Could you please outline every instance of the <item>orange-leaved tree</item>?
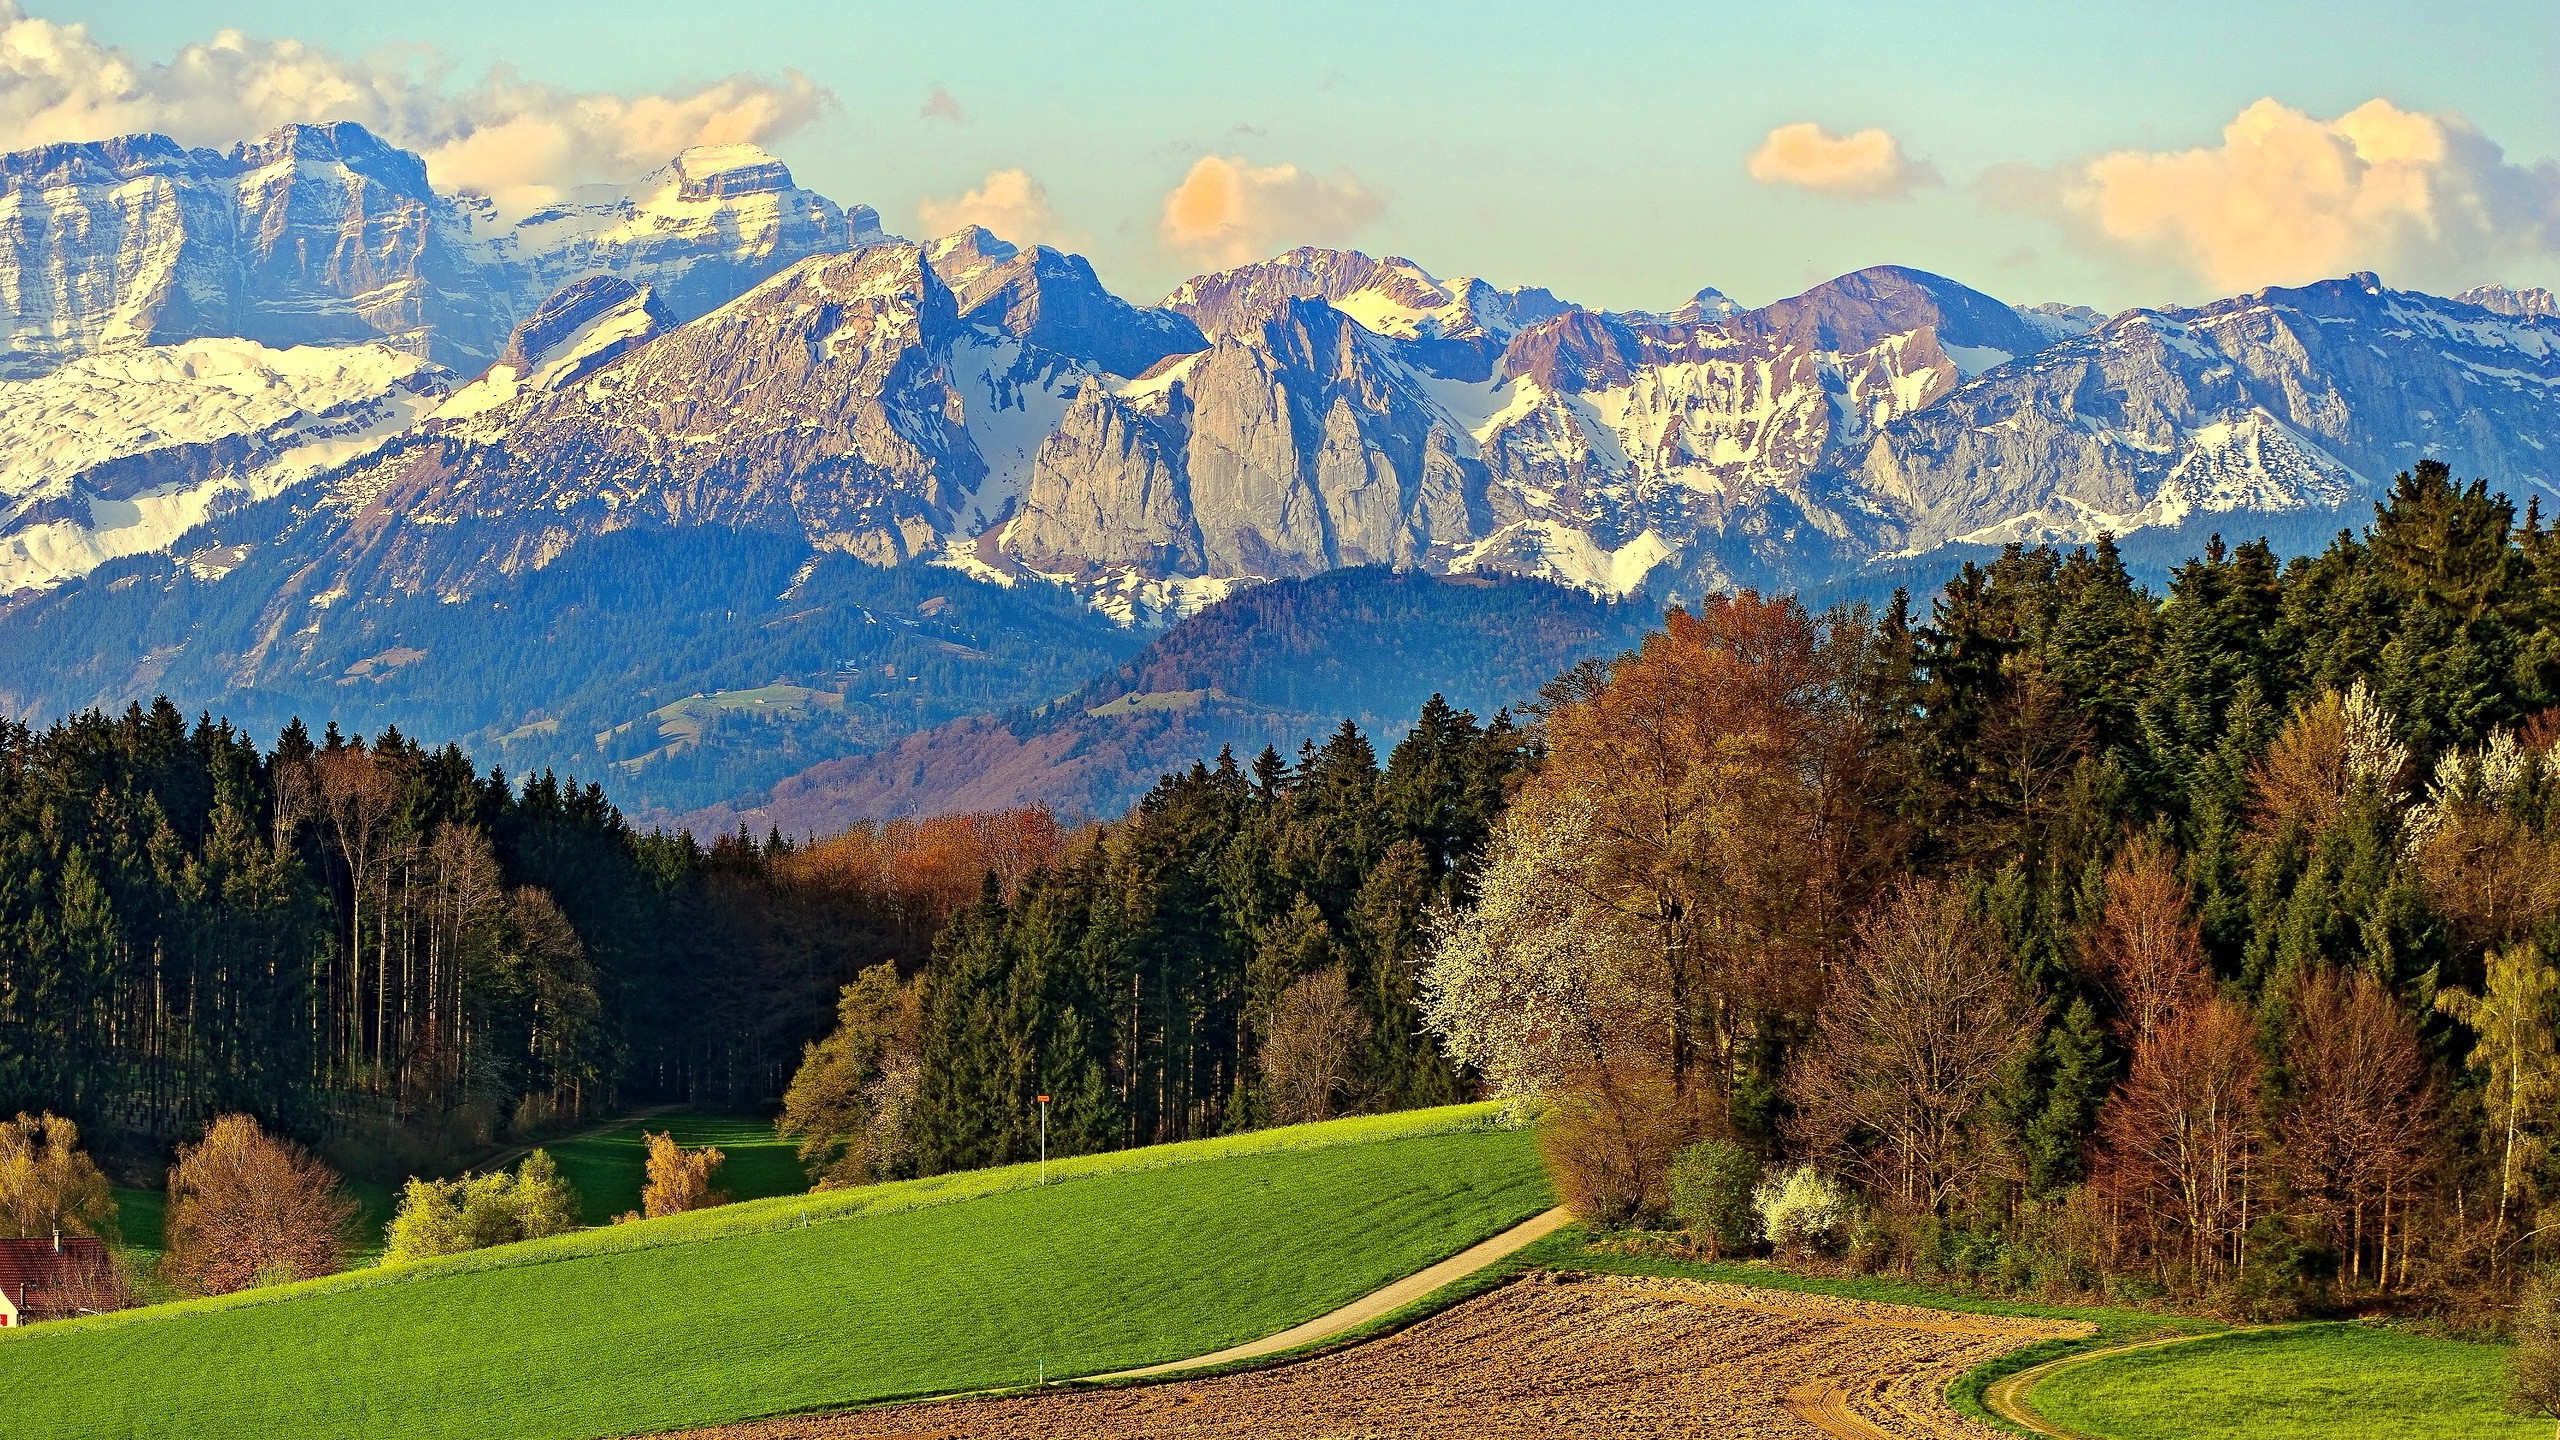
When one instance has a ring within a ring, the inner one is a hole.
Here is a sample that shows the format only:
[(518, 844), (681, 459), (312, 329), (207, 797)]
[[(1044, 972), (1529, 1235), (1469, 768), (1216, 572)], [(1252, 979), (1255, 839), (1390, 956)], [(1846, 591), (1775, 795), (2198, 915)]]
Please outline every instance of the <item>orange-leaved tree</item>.
[(668, 1133), (648, 1133), (647, 1182), (642, 1195), (644, 1217), (652, 1219), (726, 1204), (729, 1196), (714, 1187), (714, 1179), (726, 1156), (717, 1147), (683, 1148)]
[(199, 1143), (181, 1147), (170, 1174), (164, 1265), (174, 1283), (205, 1294), (223, 1294), (257, 1285), (331, 1274), (342, 1268), (348, 1228), (358, 1209), (329, 1168), (297, 1144), (268, 1134), (252, 1116), (230, 1115), (214, 1120)]

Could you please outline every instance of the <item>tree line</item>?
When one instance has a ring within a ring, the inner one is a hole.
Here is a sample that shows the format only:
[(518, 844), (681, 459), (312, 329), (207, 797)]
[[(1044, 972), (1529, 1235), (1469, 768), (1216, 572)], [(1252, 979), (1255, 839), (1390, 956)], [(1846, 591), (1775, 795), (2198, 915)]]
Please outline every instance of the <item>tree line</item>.
[(780, 1090), (806, 1042), (826, 1029), (837, 990), (865, 964), (895, 957), (918, 965), (942, 916), (969, 901), (988, 867), (1019, 872), (1021, 847), (1056, 846), (1061, 828), (1043, 813), (869, 827), (818, 845), (634, 832), (597, 786), (479, 771), (458, 748), (427, 749), (392, 729), (370, 741), (290, 724), (266, 751), (224, 721), (185, 719), (166, 701), (115, 716), (87, 713), (43, 730), (0, 725), (0, 1113), (54, 1111), (86, 1127), (104, 1154), (144, 1171), (220, 1114), (252, 1114), (357, 1169), (395, 1175), (476, 1154), (498, 1136), (526, 1137), (630, 1101), (668, 1099), (747, 1107)]
[(1445, 1103), (1472, 1090), (1423, 1029), (1417, 988), (1429, 914), (1465, 894), (1469, 869), (1518, 777), (1535, 763), (1536, 742), (1504, 714), (1485, 722), (1434, 697), (1382, 764), (1371, 742), (1351, 723), (1288, 762), (1268, 748), (1248, 766), (1229, 753), (1164, 778), (1118, 823), (1088, 828), (1009, 886), (991, 874), (973, 903), (953, 914), (922, 967), (874, 967), (844, 992), (837, 1032), (810, 1050), (786, 1097), (782, 1124), (825, 1178), (838, 1183), (1005, 1163), (1034, 1155), (1045, 1094), (1050, 1150), (1066, 1154), (1158, 1143), (1346, 1113)]
[(1494, 1091), (1541, 1108), (1558, 1181), (1590, 1214), (1643, 1224), (1675, 1219), (1717, 1244), (1772, 1242), (1853, 1264), (2062, 1291), (2169, 1292), (2282, 1311), (2339, 1290), (2460, 1296), (2500, 1289), (2547, 1257), (2560, 1034), (2560, 542), (2539, 516), (2428, 464), (2400, 477), (2368, 529), (2285, 565), (2262, 544), (2208, 547), (2155, 596), (2133, 582), (2108, 541), (2073, 551), (2020, 547), (1959, 573), (1929, 605), (1814, 613), (1748, 592), (1677, 611), (1633, 653), (1552, 686), (1537, 729), (1544, 756), (1496, 827), (1473, 905), (1441, 916), (1424, 983), (1427, 1021)]

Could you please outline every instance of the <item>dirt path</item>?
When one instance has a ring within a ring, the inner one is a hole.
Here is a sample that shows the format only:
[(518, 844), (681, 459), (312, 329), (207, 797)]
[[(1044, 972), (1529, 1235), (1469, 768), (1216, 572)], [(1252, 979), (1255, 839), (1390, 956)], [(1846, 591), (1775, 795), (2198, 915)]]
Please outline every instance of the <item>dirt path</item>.
[(1772, 1440), (1999, 1440), (1999, 1433), (1956, 1414), (1943, 1399), (1951, 1379), (1990, 1358), (2041, 1339), (2085, 1336), (2088, 1326), (1944, 1312), (1679, 1279), (1535, 1274), (1393, 1335), (1295, 1364), (1154, 1385), (1038, 1392), (995, 1399), (900, 1406), (829, 1416), (793, 1417), (692, 1433), (689, 1440), (1358, 1440), (1388, 1436), (1463, 1435), (1490, 1440), (1551, 1440), (1598, 1435), (1637, 1440), (1768, 1437)]
[(1502, 1260), (1572, 1222), (1571, 1212), (1559, 1206), (1426, 1269), (1327, 1314), (1280, 1333), (1204, 1356), (1091, 1377), (1099, 1381), (1148, 1377), (1260, 1358), (1312, 1345), (1370, 1323)]

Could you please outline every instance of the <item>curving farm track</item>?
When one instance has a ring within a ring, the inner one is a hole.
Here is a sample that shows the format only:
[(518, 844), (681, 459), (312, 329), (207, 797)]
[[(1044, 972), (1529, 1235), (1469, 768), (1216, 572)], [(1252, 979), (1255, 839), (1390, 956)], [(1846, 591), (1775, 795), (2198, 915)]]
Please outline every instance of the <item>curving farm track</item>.
[(1954, 1413), (1943, 1400), (1952, 1378), (1990, 1358), (2041, 1339), (2086, 1335), (2087, 1326), (1970, 1315), (1676, 1279), (1538, 1274), (1450, 1309), (1398, 1334), (1291, 1365), (1148, 1386), (1044, 1392), (993, 1399), (899, 1406), (831, 1416), (791, 1417), (692, 1433), (692, 1440), (1236, 1440), (1254, 1436), (1322, 1440), (1451, 1433), (1502, 1440), (1606, 1434), (1617, 1437), (1839, 1437), (1843, 1440), (1997, 1440), (1998, 1433)]

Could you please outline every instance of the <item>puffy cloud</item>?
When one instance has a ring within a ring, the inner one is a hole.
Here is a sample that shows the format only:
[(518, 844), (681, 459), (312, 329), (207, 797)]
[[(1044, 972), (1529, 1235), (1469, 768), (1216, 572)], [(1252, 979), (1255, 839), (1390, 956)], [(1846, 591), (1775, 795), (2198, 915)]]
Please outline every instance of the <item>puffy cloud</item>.
[(942, 120), (957, 124), (966, 122), (967, 111), (943, 85), (935, 84), (920, 109), (918, 118), (925, 120)]
[(425, 156), (436, 184), (485, 192), (510, 209), (539, 204), (580, 183), (627, 179), (663, 163), (687, 145), (774, 140), (806, 126), (833, 105), (833, 96), (796, 71), (774, 78), (738, 75), (690, 91), (625, 95), (575, 92), (525, 80), (509, 69), (496, 69), (468, 88), (453, 89), (451, 67), (432, 51), (412, 46), (357, 60), (292, 40), (257, 39), (227, 28), (156, 63), (98, 41), (85, 26), (32, 17), (14, 0), (0, 0), (0, 149), (152, 131), (195, 145), (225, 146), (290, 122), (351, 120)]
[(1167, 247), (1195, 261), (1223, 267), (1260, 259), (1292, 244), (1341, 243), (1383, 213), (1387, 198), (1346, 171), (1322, 178), (1288, 164), (1259, 168), (1239, 159), (1208, 154), (1199, 159), (1163, 203), (1158, 235)]
[(1868, 128), (1849, 135), (1835, 135), (1813, 122), (1801, 122), (1773, 128), (1745, 162), (1749, 175), (1764, 184), (1793, 186), (1837, 197), (1859, 200), (1907, 200), (1915, 189), (1943, 183), (1933, 164), (1906, 155), (1896, 137), (1881, 128)]
[(951, 200), (928, 198), (918, 201), (917, 212), (928, 234), (939, 236), (952, 233), (970, 225), (978, 225), (1019, 246), (1065, 242), (1071, 235), (1052, 206), (1046, 188), (1024, 170), (1016, 168), (991, 171), (978, 186)]
[(2499, 146), (2457, 113), (2414, 113), (2377, 98), (2333, 119), (2322, 120), (2269, 98), (2251, 104), (2224, 128), (2220, 145), (2173, 151), (2119, 150), (2052, 171), (2016, 171), (1988, 178), (1991, 198), (2052, 214), (2081, 242), (2176, 264), (2223, 291), (2298, 283), (2364, 269), (2383, 272), (2398, 284), (2471, 285), (2509, 260), (2560, 250), (2560, 164), (2512, 164)]

